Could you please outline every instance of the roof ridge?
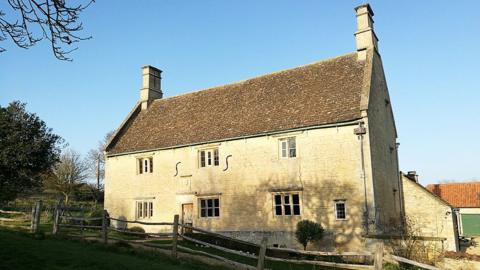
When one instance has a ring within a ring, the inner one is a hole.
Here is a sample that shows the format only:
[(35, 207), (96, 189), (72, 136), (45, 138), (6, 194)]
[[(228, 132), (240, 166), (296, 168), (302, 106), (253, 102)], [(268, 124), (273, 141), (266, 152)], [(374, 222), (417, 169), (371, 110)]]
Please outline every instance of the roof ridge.
[(356, 54), (356, 52), (350, 52), (350, 53), (328, 58), (313, 62), (294, 67), (281, 70), (263, 74), (249, 78), (229, 83), (222, 84), (210, 87), (194, 90), (190, 92), (182, 93), (164, 98), (154, 100), (154, 102), (167, 100), (198, 93), (206, 91), (220, 88), (235, 85), (239, 85), (249, 81), (274, 75), (294, 70), (308, 67), (313, 65), (327, 62), (336, 60), (336, 59)]
[(427, 184), (427, 188), (428, 186), (445, 185), (454, 185), (471, 184), (480, 184), (480, 180), (473, 180), (469, 182), (459, 182), (443, 183), (437, 183)]

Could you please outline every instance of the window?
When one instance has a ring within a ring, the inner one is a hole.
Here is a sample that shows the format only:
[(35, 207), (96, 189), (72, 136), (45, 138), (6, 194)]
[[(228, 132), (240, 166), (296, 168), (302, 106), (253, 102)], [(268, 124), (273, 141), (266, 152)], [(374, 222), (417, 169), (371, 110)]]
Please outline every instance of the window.
[(218, 148), (214, 148), (216, 149), (208, 149), (199, 151), (199, 163), (200, 167), (206, 167), (215, 166), (219, 166), (219, 153)]
[(296, 141), (295, 137), (291, 137), (289, 138), (280, 139), (279, 142), (279, 147), (280, 157), (283, 158), (294, 158), (297, 156), (296, 145)]
[(219, 198), (208, 198), (206, 199), (200, 199), (200, 217), (208, 218), (209, 217), (219, 217), (220, 215), (220, 209)]
[(300, 207), (300, 196), (301, 195), (297, 194), (283, 193), (285, 194), (275, 194), (274, 197), (274, 201), (275, 215), (279, 216), (282, 215), (290, 216), (293, 215), (299, 215), (301, 214)]
[(346, 204), (344, 200), (338, 200), (336, 201), (335, 202), (335, 211), (336, 219), (339, 220), (345, 220), (346, 218)]
[(138, 165), (138, 173), (140, 174), (149, 173), (153, 173), (153, 158), (151, 157), (147, 158), (141, 158), (137, 159)]
[(151, 218), (153, 215), (153, 202), (149, 201), (137, 201), (136, 204), (136, 218), (139, 219)]

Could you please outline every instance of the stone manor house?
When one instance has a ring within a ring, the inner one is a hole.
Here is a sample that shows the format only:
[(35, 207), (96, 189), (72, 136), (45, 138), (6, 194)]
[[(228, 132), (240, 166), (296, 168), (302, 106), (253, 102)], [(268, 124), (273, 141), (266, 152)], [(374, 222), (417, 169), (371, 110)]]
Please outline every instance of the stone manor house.
[(143, 81), (139, 101), (118, 129), (106, 148), (105, 206), (111, 216), (152, 222), (171, 221), (176, 213), (182, 222), (242, 239), (257, 242), (268, 235), (268, 244), (274, 246), (298, 247), (294, 234), (298, 220), (308, 219), (321, 223), (327, 233), (321, 246), (330, 248), (355, 249), (368, 243), (365, 236), (384, 234), (399, 226), (404, 211), (401, 198), (402, 186), (399, 175), (395, 124), (388, 90), (373, 24), (373, 10), (367, 3), (355, 8), (357, 21), (356, 50), (348, 54), (234, 83), (171, 97), (164, 98), (161, 83), (161, 70), (151, 66), (143, 66)]

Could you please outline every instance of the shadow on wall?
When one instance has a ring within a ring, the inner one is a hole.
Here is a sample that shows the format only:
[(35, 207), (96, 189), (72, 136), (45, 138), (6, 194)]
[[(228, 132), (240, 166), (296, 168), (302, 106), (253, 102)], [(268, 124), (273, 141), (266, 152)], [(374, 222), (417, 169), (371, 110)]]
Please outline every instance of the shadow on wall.
[[(277, 177), (272, 177), (263, 181), (248, 181), (252, 183), (261, 183), (256, 185), (242, 185), (242, 180), (235, 184), (230, 185), (231, 190), (222, 190), (221, 203), (221, 217), (217, 219), (197, 219), (197, 226), (213, 231), (248, 232), (253, 235), (242, 240), (259, 242), (264, 235), (269, 237), (269, 244), (279, 243), (278, 237), (285, 237), (284, 242), (290, 246), (301, 247), (295, 238), (294, 233), (298, 222), (304, 219), (311, 220), (321, 224), (325, 231), (324, 239), (313, 245), (309, 245), (309, 249), (332, 250), (358, 250), (358, 247), (365, 245), (361, 234), (365, 233), (364, 226), (364, 206), (363, 193), (361, 189), (362, 185), (333, 179), (310, 179), (306, 181), (288, 179)], [(276, 191), (281, 192), (299, 192), (301, 196), (301, 216), (275, 216), (274, 209), (273, 195)], [(205, 193), (218, 191), (220, 178), (212, 175), (202, 185)], [(337, 220), (335, 214), (335, 200), (345, 200), (347, 215), (345, 220)]]

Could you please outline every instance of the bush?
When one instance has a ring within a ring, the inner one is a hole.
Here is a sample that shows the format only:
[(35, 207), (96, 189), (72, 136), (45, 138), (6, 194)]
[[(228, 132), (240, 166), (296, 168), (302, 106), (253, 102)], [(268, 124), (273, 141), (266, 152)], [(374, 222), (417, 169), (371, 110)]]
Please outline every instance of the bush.
[(298, 241), (299, 242), (303, 245), (304, 249), (305, 250), (306, 250), (307, 244), (314, 241), (321, 240), (323, 237), (324, 230), (322, 226), (319, 224), (313, 221), (307, 220), (303, 220), (297, 223), (297, 228), (295, 234)]
[[(94, 209), (85, 217), (90, 218), (102, 218), (103, 216), (103, 209), (99, 208), (95, 208), (97, 209)], [(91, 220), (87, 222), (88, 225), (93, 226), (101, 226), (102, 224), (102, 220), (100, 219), (98, 220)]]
[[(136, 226), (132, 227), (128, 229), (130, 232), (142, 233), (145, 233), (145, 231), (142, 227)], [(138, 236), (140, 238), (145, 238), (148, 236), (146, 235), (142, 235), (138, 234), (140, 235), (135, 234), (135, 236)]]

